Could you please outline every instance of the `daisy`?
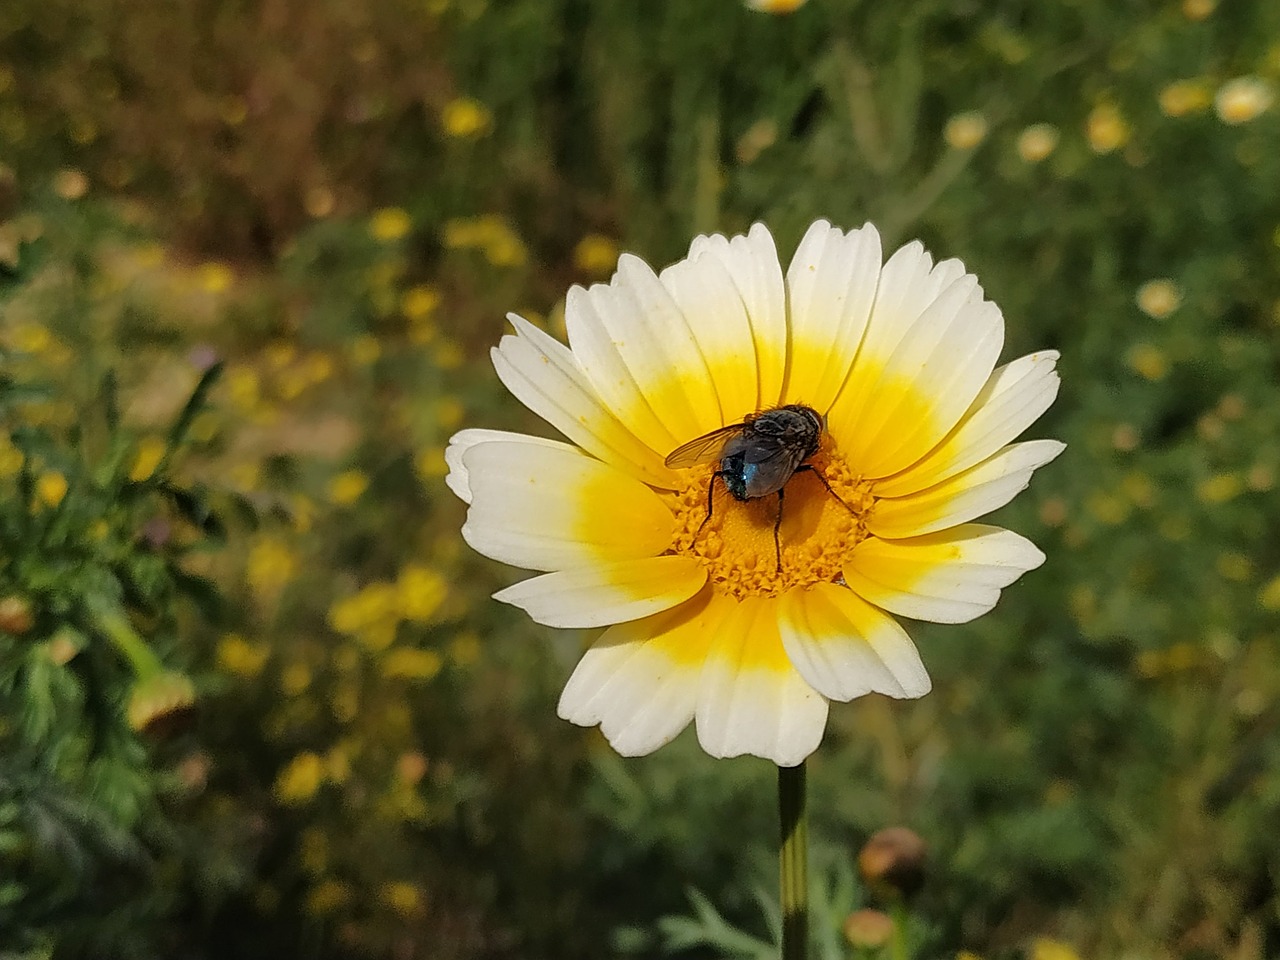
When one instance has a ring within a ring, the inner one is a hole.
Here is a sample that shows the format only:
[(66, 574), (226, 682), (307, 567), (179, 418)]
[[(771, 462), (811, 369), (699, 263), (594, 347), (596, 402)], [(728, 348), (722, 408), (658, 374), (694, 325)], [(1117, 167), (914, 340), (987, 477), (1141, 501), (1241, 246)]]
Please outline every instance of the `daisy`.
[[(873, 692), (913, 699), (929, 691), (930, 679), (898, 617), (960, 624), (991, 610), (1002, 589), (1045, 560), (1041, 551), (1017, 533), (972, 521), (1010, 501), (1065, 445), (1053, 440), (1013, 441), (1052, 403), (1058, 388), (1054, 351), (1037, 352), (997, 368), (1004, 327), (1002, 314), (957, 259), (935, 263), (919, 242), (909, 243), (884, 261), (878, 231), (869, 224), (847, 233), (819, 220), (809, 228), (784, 276), (771, 234), (759, 223), (744, 237), (699, 236), (684, 259), (657, 273), (635, 256), (623, 255), (610, 283), (570, 289), (565, 307), (568, 347), (518, 316), (491, 355), (499, 377), (512, 393), (571, 442), (479, 429), (458, 432), (447, 449), (448, 485), (470, 505), (462, 535), (476, 551), (506, 564), (544, 572), (494, 594), (543, 624), (566, 628), (608, 627), (584, 655), (560, 698), (559, 715), (579, 725), (598, 725), (618, 753), (642, 756), (670, 741), (693, 720), (701, 746), (715, 758), (751, 754), (785, 767), (801, 764), (823, 737), (829, 704)], [(778, 494), (739, 500), (730, 494), (714, 450), (708, 462), (668, 467), (668, 455), (697, 437), (792, 403), (821, 415), (818, 446)]]

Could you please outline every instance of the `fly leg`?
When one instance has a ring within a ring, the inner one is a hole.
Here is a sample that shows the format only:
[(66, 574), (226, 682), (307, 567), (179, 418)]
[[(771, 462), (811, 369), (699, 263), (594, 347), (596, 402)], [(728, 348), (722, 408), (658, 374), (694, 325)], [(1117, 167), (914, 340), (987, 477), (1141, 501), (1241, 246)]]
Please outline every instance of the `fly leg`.
[(718, 470), (711, 475), (708, 485), (707, 494), (707, 513), (694, 535), (695, 542), (711, 518), (713, 510), (713, 499), (714, 487), (716, 479), (724, 475), (724, 471)]
[(775, 572), (780, 575), (781, 569), (780, 544), (779, 530), (782, 519), (784, 498), (784, 489), (780, 488), (777, 492), (778, 496), (778, 509), (773, 529), (773, 536), (775, 543), (776, 569)]
[(820, 482), (828, 493), (850, 512), (850, 514), (856, 516), (855, 511), (834, 491), (825, 478), (815, 467), (810, 464), (804, 464), (796, 469), (795, 473), (806, 472), (812, 473)]

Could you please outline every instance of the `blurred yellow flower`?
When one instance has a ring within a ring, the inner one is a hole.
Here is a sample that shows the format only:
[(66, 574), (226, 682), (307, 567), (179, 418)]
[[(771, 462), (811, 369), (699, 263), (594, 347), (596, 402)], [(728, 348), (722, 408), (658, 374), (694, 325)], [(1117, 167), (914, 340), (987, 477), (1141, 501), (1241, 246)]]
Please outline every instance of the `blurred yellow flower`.
[(1168, 373), (1170, 366), (1170, 362), (1166, 354), (1157, 346), (1147, 343), (1137, 343), (1129, 351), (1126, 358), (1129, 367), (1146, 379), (1154, 382), (1163, 379)]
[(443, 659), (437, 651), (408, 648), (396, 648), (387, 653), (381, 664), (381, 674), (388, 679), (429, 680), (436, 676), (443, 667)]
[(1270, 611), (1280, 611), (1280, 575), (1277, 575), (1267, 582), (1261, 589), (1259, 593), (1259, 602), (1262, 607)]
[(201, 265), (196, 272), (196, 280), (201, 289), (209, 293), (216, 294), (224, 292), (229, 289), (234, 280), (234, 274), (228, 266), (222, 263), (210, 261)]
[(427, 567), (415, 565), (409, 565), (402, 570), (396, 583), (400, 615), (406, 620), (416, 622), (428, 622), (438, 610), (447, 595), (447, 581), (437, 572)]
[(446, 247), (453, 249), (479, 249), (494, 266), (519, 266), (527, 261), (527, 251), (522, 241), (507, 221), (498, 215), (488, 214), (473, 218), (457, 218), (447, 221), (444, 227), (442, 239)]
[(946, 122), (943, 133), (944, 140), (953, 150), (972, 150), (982, 143), (986, 138), (989, 128), (987, 118), (979, 111), (966, 111), (953, 116)]
[(466, 632), (455, 637), (449, 646), (449, 655), (454, 664), (460, 667), (466, 667), (472, 665), (479, 659), (480, 651), (480, 642), (478, 636), (471, 632)]
[(1240, 476), (1233, 473), (1221, 473), (1202, 481), (1196, 488), (1196, 496), (1203, 502), (1212, 504), (1221, 503), (1231, 500), (1243, 492), (1244, 485)]
[(1213, 95), (1207, 83), (1202, 78), (1177, 80), (1162, 89), (1159, 95), (1159, 103), (1162, 113), (1172, 118), (1180, 117), (1206, 109), (1213, 101)]
[(351, 758), (353, 751), (350, 741), (345, 741), (334, 745), (328, 752), (325, 758), (326, 775), (329, 781), (336, 784), (342, 784), (350, 778), (351, 772)]
[(276, 340), (267, 345), (263, 352), (263, 356), (268, 366), (276, 370), (282, 369), (294, 361), (297, 355), (297, 348), (295, 344), (286, 340)]
[(246, 578), (251, 587), (259, 593), (272, 593), (286, 585), (296, 574), (299, 562), (296, 553), (286, 544), (276, 539), (264, 538), (255, 543), (250, 550), (246, 563)]
[(441, 114), (441, 124), (447, 136), (457, 139), (474, 139), (488, 133), (491, 128), (493, 120), (492, 113), (484, 104), (472, 98), (462, 97), (453, 100), (446, 104)]
[(322, 916), (335, 912), (348, 904), (353, 899), (353, 890), (349, 884), (334, 880), (325, 880), (318, 884), (308, 892), (306, 899), (306, 910), (314, 916)]
[(140, 441), (135, 458), (129, 473), (129, 480), (136, 482), (140, 482), (150, 478), (163, 458), (168, 446), (160, 438), (148, 437)]
[(59, 170), (53, 177), (52, 184), (55, 193), (60, 197), (66, 200), (78, 200), (88, 192), (89, 182), (87, 177), (81, 170), (70, 168)]
[(15, 329), (12, 336), (12, 345), (17, 352), (39, 356), (47, 352), (55, 343), (54, 337), (45, 326), (39, 324), (23, 323)]
[(390, 622), (394, 625), (399, 613), (400, 596), (398, 588), (384, 580), (369, 584), (355, 594), (338, 600), (331, 605), (328, 615), (328, 622), (335, 631), (350, 636), (357, 636), (379, 625)]
[(466, 407), (455, 397), (450, 396), (442, 398), (434, 405), (435, 423), (445, 430), (451, 430), (460, 424), (466, 413)]
[(1043, 161), (1056, 149), (1060, 136), (1058, 129), (1049, 123), (1038, 123), (1027, 127), (1020, 133), (1017, 142), (1017, 150), (1020, 157), (1025, 163), (1034, 164)]
[(1107, 154), (1127, 144), (1130, 134), (1130, 127), (1116, 105), (1104, 102), (1096, 106), (1088, 116), (1086, 124), (1086, 133), (1091, 149), (1097, 154)]
[(229, 673), (247, 679), (252, 679), (259, 674), (269, 657), (270, 651), (266, 646), (251, 643), (238, 633), (228, 633), (221, 638), (216, 649), (216, 656), (219, 667)]
[(380, 893), (382, 900), (394, 911), (402, 915), (410, 915), (418, 911), (423, 906), (423, 896), (421, 891), (411, 883), (404, 881), (396, 881), (383, 884)]
[(431, 316), (439, 306), (441, 299), (440, 293), (435, 287), (427, 285), (416, 285), (409, 289), (402, 295), (400, 305), (402, 313), (411, 321), (421, 321)]
[(618, 262), (619, 252), (617, 243), (612, 239), (601, 234), (592, 233), (584, 236), (573, 249), (573, 261), (576, 268), (591, 277), (606, 277), (612, 274)]
[(442, 339), (436, 345), (434, 353), (435, 364), (442, 370), (451, 370), (459, 368), (465, 359), (461, 348), (455, 341)]
[(351, 344), (349, 352), (352, 362), (358, 366), (367, 366), (377, 361), (381, 355), (382, 349), (377, 338), (368, 334), (357, 337)]
[(55, 471), (48, 471), (41, 474), (37, 480), (35, 492), (38, 500), (49, 507), (56, 507), (62, 502), (68, 490), (68, 481), (62, 474)]
[(449, 471), (442, 448), (430, 448), (420, 452), (415, 459), (415, 467), (420, 476), (428, 480), (433, 480), (442, 477)]
[(793, 12), (803, 5), (808, 0), (746, 0), (746, 4), (750, 9), (771, 14), (788, 14)]
[(389, 207), (380, 209), (374, 213), (370, 220), (369, 227), (370, 233), (376, 240), (387, 243), (399, 240), (406, 236), (412, 228), (412, 219), (406, 211), (397, 207)]
[(1070, 946), (1063, 942), (1047, 938), (1037, 938), (1033, 943), (1030, 960), (1081, 960), (1078, 953)]
[(1214, 101), (1215, 110), (1219, 118), (1225, 123), (1233, 125), (1242, 124), (1253, 120), (1269, 109), (1274, 100), (1274, 93), (1270, 84), (1258, 76), (1242, 76), (1228, 81), (1220, 87)]
[(329, 498), (332, 503), (339, 505), (350, 505), (359, 499), (364, 493), (368, 487), (369, 479), (364, 473), (358, 470), (348, 470), (337, 475), (329, 482)]
[(260, 380), (256, 371), (246, 367), (234, 367), (226, 373), (226, 381), (229, 398), (232, 404), (244, 412), (250, 411), (257, 407), (260, 401)]
[(17, 474), (21, 469), (25, 461), (25, 457), (21, 450), (14, 446), (8, 436), (0, 436), (0, 478), (6, 478)]
[(310, 687), (312, 680), (312, 670), (305, 664), (296, 662), (287, 666), (281, 674), (280, 683), (281, 691), (288, 696), (297, 696), (305, 691)]
[(1195, 21), (1204, 20), (1213, 13), (1217, 6), (1219, 0), (1183, 0), (1182, 9), (1184, 15), (1187, 19)]
[(1224, 579), (1239, 582), (1247, 581), (1253, 573), (1253, 566), (1251, 560), (1243, 554), (1231, 551), (1220, 553), (1217, 559), (1215, 565), (1217, 571)]
[(285, 805), (299, 805), (310, 800), (315, 796), (323, 782), (325, 770), (322, 758), (314, 752), (306, 751), (295, 756), (278, 774), (273, 789), (276, 798)]
[(1178, 309), (1182, 301), (1182, 291), (1172, 279), (1160, 278), (1143, 283), (1137, 291), (1135, 302), (1142, 312), (1155, 319), (1163, 319)]

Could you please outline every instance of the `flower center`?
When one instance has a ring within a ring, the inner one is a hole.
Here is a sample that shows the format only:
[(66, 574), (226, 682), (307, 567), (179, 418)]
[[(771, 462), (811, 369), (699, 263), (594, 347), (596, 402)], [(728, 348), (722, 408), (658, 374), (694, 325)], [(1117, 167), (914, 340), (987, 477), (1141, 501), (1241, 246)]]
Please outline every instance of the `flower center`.
[[(774, 531), (779, 514), (779, 498), (773, 495), (745, 501), (734, 500), (719, 477), (712, 480), (717, 464), (687, 470), (684, 486), (670, 495), (676, 526), (668, 552), (696, 557), (706, 566), (713, 588), (740, 600), (749, 596), (775, 597), (795, 587), (838, 581), (852, 548), (867, 536), (866, 522), (874, 502), (869, 483), (854, 475), (839, 452), (823, 449), (808, 461), (814, 470), (797, 472), (785, 486), (776, 549)], [(708, 487), (711, 491), (711, 512), (708, 519)]]

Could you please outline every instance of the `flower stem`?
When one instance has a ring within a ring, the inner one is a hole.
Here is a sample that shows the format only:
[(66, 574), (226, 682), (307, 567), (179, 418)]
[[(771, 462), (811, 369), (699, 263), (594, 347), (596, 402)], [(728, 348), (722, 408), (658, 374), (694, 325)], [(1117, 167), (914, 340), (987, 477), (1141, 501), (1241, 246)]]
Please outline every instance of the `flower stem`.
[(794, 767), (778, 767), (779, 804), (781, 828), (780, 867), (780, 901), (782, 916), (781, 960), (806, 960), (808, 944), (806, 769), (803, 761)]

